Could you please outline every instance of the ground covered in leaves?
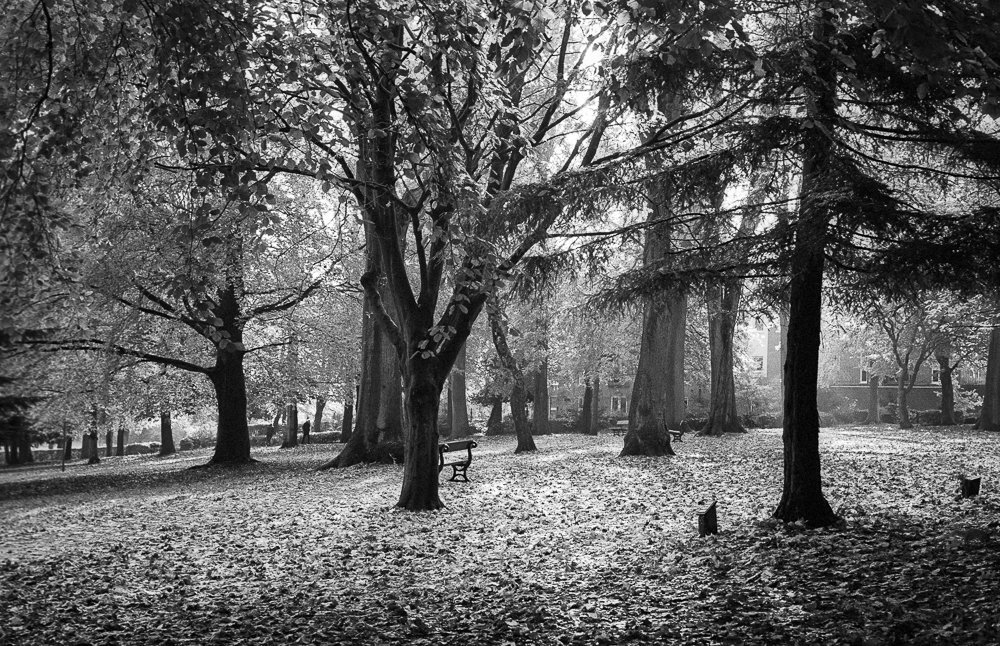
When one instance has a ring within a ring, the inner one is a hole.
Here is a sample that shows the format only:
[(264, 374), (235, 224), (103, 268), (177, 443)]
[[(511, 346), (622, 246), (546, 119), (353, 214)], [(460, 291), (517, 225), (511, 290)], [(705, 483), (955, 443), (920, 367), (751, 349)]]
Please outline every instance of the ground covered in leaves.
[[(378, 644), (411, 643), (436, 644), (1000, 644), (1000, 459), (1000, 436), (961, 428), (902, 431), (882, 427), (824, 429), (821, 436), (827, 497), (845, 520), (839, 528), (813, 531), (766, 521), (780, 494), (780, 432), (766, 429), (724, 438), (685, 438), (672, 459), (617, 458), (621, 437), (540, 436), (537, 454), (513, 456), (513, 438), (480, 438), (468, 483), (442, 482), (445, 510), (420, 514), (394, 510), (402, 468), (370, 466), (315, 472), (337, 447), (328, 445), (256, 451), (260, 463), (244, 469), (186, 469), (207, 460), (206, 450), (166, 459), (147, 456), (108, 459), (93, 467), (74, 461), (63, 474), (57, 464), (0, 471), (0, 644)], [(698, 538), (696, 512), (717, 497), (721, 535)], [(959, 473), (983, 476), (983, 495), (972, 501), (956, 501)]]

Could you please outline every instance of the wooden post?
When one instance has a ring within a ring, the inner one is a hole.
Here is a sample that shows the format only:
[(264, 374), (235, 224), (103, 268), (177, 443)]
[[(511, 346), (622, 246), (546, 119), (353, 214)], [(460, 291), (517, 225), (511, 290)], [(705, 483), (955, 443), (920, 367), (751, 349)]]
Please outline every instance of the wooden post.
[(698, 520), (699, 536), (703, 537), (709, 535), (717, 534), (718, 530), (716, 502), (714, 501), (705, 511), (698, 514)]

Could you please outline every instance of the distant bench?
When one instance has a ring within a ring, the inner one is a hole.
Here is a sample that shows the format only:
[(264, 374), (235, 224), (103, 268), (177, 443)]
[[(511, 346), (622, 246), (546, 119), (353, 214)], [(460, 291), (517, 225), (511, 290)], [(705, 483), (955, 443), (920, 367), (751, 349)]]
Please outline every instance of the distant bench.
[[(439, 473), (447, 466), (452, 467), (453, 471), (452, 477), (448, 480), (454, 481), (460, 479), (468, 483), (466, 472), (472, 460), (472, 449), (478, 446), (474, 440), (461, 440), (459, 441), (448, 442), (439, 444)], [(455, 454), (455, 452), (461, 451), (465, 448), (466, 452), (465, 456)], [(446, 453), (451, 453), (449, 461), (446, 461)]]
[[(681, 425), (680, 429), (676, 430), (666, 429), (674, 441), (681, 441), (684, 434), (688, 432), (689, 428), (685, 420)], [(613, 428), (613, 435), (623, 435), (627, 433), (629, 426), (629, 420), (618, 420)]]

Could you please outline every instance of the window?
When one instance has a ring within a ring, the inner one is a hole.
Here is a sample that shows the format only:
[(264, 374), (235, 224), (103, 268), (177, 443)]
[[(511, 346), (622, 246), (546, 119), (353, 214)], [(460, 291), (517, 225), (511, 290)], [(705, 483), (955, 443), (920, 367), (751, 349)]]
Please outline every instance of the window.
[(869, 373), (867, 368), (863, 367), (860, 370), (860, 377), (859, 382), (866, 385), (869, 381)]
[(612, 396), (611, 401), (611, 411), (614, 412), (627, 413), (627, 399), (622, 396)]
[(932, 368), (931, 373), (931, 384), (941, 384), (941, 373), (940, 369)]
[(751, 366), (754, 371), (760, 372), (764, 371), (764, 356), (752, 356), (751, 359)]

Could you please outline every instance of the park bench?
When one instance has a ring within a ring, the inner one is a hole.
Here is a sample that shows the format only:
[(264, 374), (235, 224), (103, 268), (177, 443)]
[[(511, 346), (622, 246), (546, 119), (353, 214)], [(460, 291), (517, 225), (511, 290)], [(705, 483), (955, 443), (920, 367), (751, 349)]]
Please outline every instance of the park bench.
[[(666, 429), (673, 441), (682, 441), (683, 436), (689, 429), (685, 422), (681, 425), (680, 429), (676, 430)], [(613, 433), (615, 435), (623, 435), (627, 433), (629, 426), (629, 420), (620, 420), (614, 424)]]
[[(466, 471), (472, 460), (472, 449), (476, 447), (477, 443), (472, 440), (463, 440), (443, 443), (439, 444), (439, 473), (447, 466), (452, 467), (453, 471), (452, 477), (448, 480), (454, 481), (460, 478), (464, 481), (468, 482)], [(467, 451), (465, 456), (453, 454), (464, 449)], [(446, 461), (445, 453), (453, 453), (449, 457), (449, 461)]]

